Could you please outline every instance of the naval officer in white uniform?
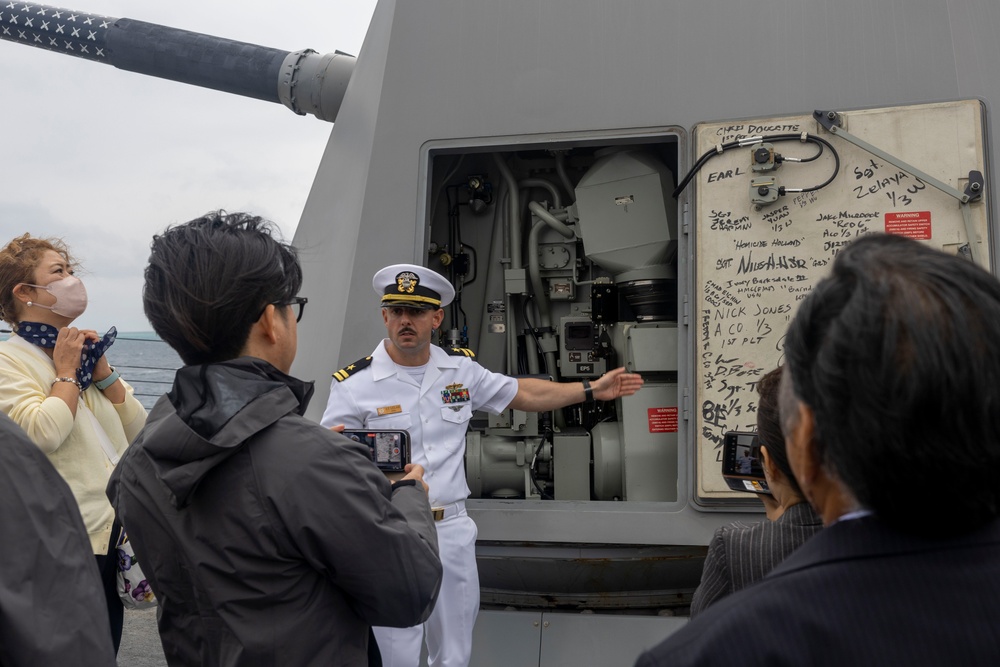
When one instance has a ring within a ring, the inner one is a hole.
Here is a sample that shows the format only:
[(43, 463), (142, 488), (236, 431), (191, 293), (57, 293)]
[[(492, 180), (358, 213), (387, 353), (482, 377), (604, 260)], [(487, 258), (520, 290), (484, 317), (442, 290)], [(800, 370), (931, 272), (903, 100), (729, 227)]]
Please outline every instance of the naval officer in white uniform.
[(322, 425), (339, 429), (406, 429), (411, 435), (411, 461), (425, 467), (431, 507), (444, 507), (444, 517), (436, 523), (440, 555), (444, 574), (436, 607), (424, 625), (410, 628), (374, 628), (385, 667), (415, 667), (419, 662), (422, 639), (425, 633), (430, 667), (465, 667), (471, 658), (472, 633), (479, 606), (479, 584), (475, 553), (477, 529), (464, 507), (469, 493), (464, 466), (465, 438), (469, 420), (478, 409), (497, 414), (509, 408), (525, 411), (549, 411), (591, 399), (610, 400), (637, 392), (642, 385), (642, 377), (619, 368), (592, 382), (560, 383), (530, 378), (513, 378), (489, 371), (474, 361), (472, 351), (456, 348), (445, 350), (432, 343), (432, 337), (443, 321), (445, 307), (453, 300), (456, 291), (444, 277), (424, 267), (400, 263), (380, 270), (373, 278), (373, 289), (381, 298), (381, 311), (388, 335), (369, 356), (335, 372)]

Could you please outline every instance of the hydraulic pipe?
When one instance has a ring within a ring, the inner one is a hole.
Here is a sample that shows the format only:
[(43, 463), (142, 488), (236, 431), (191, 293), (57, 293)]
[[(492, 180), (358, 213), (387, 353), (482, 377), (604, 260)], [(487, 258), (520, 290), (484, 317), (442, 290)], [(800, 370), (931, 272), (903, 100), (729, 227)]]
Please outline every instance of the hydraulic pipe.
[[(486, 273), (484, 295), (485, 301), (492, 306), (482, 309), (479, 331), (478, 345), (474, 348), (481, 363), (490, 368), (508, 369), (507, 330), (511, 321), (511, 313), (507, 310), (508, 302), (504, 293), (504, 265), (501, 260), (504, 255), (503, 232), (503, 225), (500, 220), (504, 216), (500, 206), (495, 206), (493, 230), (488, 251), (482, 264)], [(500, 305), (504, 308), (501, 312), (496, 306)]]
[(517, 183), (510, 168), (500, 154), (494, 152), (493, 159), (508, 188), (509, 204), (509, 224), (511, 269), (521, 269), (523, 265), (521, 254), (521, 223), (520, 198)]
[(554, 150), (556, 168), (556, 172), (572, 203), (575, 199), (575, 190), (569, 178), (565, 164), (566, 154), (566, 150)]
[(558, 209), (562, 209), (562, 199), (560, 194), (554, 184), (547, 180), (539, 178), (528, 178), (518, 181), (518, 187), (523, 188), (541, 187), (545, 189), (550, 193), (553, 203), (553, 208)]
[(575, 234), (574, 230), (554, 216), (551, 212), (547, 210), (538, 202), (529, 202), (528, 206), (529, 210), (546, 223), (551, 228), (568, 240), (574, 238)]
[[(549, 308), (550, 303), (542, 281), (538, 249), (538, 238), (544, 227), (550, 227), (568, 239), (572, 239), (575, 234), (573, 230), (556, 218), (539, 203), (529, 201), (528, 208), (540, 219), (532, 226), (528, 240), (528, 271), (534, 297), (538, 312), (538, 326), (544, 331), (541, 335), (543, 352), (546, 362), (548, 373), (557, 381), (559, 376), (555, 352), (548, 348), (553, 336), (549, 331), (552, 325), (552, 320)], [(532, 374), (538, 373), (536, 355), (529, 355), (529, 369)]]

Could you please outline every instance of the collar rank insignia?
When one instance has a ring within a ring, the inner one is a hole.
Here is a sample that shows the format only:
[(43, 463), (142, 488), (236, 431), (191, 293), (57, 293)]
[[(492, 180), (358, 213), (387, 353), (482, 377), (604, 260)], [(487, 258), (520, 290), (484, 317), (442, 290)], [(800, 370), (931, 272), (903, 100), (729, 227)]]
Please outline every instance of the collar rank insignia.
[(404, 271), (396, 275), (397, 290), (401, 293), (413, 294), (416, 288), (419, 284), (419, 278), (415, 273), (408, 271)]
[(459, 383), (447, 385), (441, 392), (443, 403), (448, 404), (464, 403), (471, 401), (469, 390)]

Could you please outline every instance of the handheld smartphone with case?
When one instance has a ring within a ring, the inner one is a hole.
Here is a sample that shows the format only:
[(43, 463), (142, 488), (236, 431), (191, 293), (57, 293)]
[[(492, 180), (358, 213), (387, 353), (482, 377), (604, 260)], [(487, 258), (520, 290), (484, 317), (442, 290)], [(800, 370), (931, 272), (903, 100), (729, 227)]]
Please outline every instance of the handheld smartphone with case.
[(365, 429), (361, 430), (343, 430), (343, 435), (368, 446), (372, 461), (385, 473), (391, 473), (404, 472), (405, 467), (410, 461), (410, 434), (405, 430), (390, 430)]
[(722, 466), (722, 474), (730, 489), (737, 491), (742, 491), (756, 493), (770, 493), (764, 474), (759, 442), (757, 434), (753, 432), (729, 431), (724, 436)]

